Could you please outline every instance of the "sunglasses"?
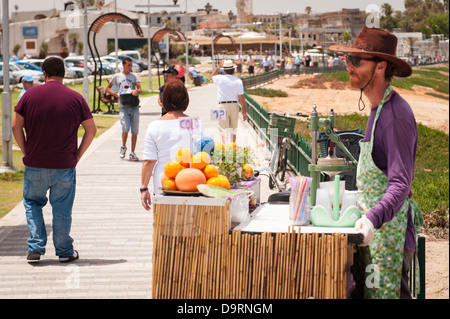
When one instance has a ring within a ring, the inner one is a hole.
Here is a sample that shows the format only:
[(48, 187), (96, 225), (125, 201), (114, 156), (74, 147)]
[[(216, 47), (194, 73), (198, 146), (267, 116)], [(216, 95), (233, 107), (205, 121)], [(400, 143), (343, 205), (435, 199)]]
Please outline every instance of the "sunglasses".
[(360, 62), (363, 60), (368, 61), (378, 61), (378, 59), (374, 58), (365, 58), (354, 56), (347, 55), (346, 58), (347, 65), (350, 61), (351, 62), (353, 66), (358, 67), (360, 66)]

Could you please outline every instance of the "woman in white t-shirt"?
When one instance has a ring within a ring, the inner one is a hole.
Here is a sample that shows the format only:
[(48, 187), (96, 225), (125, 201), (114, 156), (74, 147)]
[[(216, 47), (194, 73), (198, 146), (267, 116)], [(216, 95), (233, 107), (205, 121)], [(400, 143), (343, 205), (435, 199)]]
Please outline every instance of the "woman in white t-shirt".
[[(164, 171), (164, 166), (170, 161), (175, 159), (175, 155), (178, 150), (182, 148), (190, 149), (191, 139), (197, 138), (196, 133), (192, 134), (187, 130), (183, 130), (180, 126), (182, 119), (190, 117), (185, 113), (189, 103), (189, 96), (186, 87), (181, 81), (174, 79), (166, 83), (163, 93), (162, 100), (163, 107), (168, 112), (163, 116), (149, 124), (145, 137), (142, 169), (141, 178), (141, 201), (143, 206), (146, 210), (150, 210), (151, 204), (151, 197), (148, 188), (150, 180), (153, 175), (153, 194), (160, 194), (162, 185), (160, 179), (161, 175)], [(200, 122), (196, 121), (193, 126), (197, 127), (197, 135), (201, 135), (203, 130)]]

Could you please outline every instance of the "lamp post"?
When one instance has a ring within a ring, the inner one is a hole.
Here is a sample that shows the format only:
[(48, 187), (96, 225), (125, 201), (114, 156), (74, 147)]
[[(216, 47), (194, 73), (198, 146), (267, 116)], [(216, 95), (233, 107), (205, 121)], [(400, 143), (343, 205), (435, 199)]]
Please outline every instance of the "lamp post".
[[(214, 21), (213, 20), (211, 25), (212, 39), (211, 54), (212, 66), (212, 70), (216, 69), (215, 68), (214, 57), (214, 24), (213, 26)], [(212, 9), (212, 5), (208, 2), (205, 6), (205, 10), (208, 16)]]
[(150, 9), (151, 7), (166, 8), (170, 8), (179, 7), (179, 5), (177, 5), (178, 0), (173, 0), (174, 5), (150, 5), (150, 0), (148, 0), (148, 4), (146, 5), (135, 5), (135, 7), (146, 7), (147, 9), (148, 21), (147, 20), (148, 26), (148, 83), (149, 91), (153, 93), (152, 86), (151, 63), (151, 22)]
[(2, 152), (3, 160), (0, 169), (0, 173), (11, 172), (15, 172), (16, 170), (13, 165), (12, 148), (12, 115), (11, 96), (9, 76), (9, 9), (8, 0), (2, 0), (2, 7), (3, 13), (2, 23), (3, 27), (2, 32), (2, 50), (4, 58), (3, 61), (3, 91), (1, 95), (2, 103)]

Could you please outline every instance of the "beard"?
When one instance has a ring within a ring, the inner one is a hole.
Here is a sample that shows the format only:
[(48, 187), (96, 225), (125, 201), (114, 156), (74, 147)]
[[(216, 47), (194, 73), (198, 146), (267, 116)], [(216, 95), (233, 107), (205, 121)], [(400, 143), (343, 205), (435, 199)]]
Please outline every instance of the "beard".
[(349, 72), (350, 84), (352, 88), (355, 88), (359, 89), (363, 87), (368, 82), (362, 83), (363, 82), (361, 78), (356, 74), (352, 72)]

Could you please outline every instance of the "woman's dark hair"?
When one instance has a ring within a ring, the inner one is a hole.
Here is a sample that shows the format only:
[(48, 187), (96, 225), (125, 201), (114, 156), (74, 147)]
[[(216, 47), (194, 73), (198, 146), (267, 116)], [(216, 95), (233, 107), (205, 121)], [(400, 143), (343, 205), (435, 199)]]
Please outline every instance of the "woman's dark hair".
[(186, 88), (182, 81), (178, 79), (170, 79), (165, 85), (162, 96), (162, 103), (164, 108), (166, 112), (175, 111), (180, 111), (182, 112), (186, 110), (189, 104), (189, 96)]
[(61, 58), (57, 57), (50, 57), (46, 58), (42, 65), (42, 71), (45, 72), (48, 77), (56, 76), (59, 77), (64, 77), (65, 75), (65, 67), (64, 62)]
[(235, 69), (233, 68), (229, 69), (224, 69), (224, 73), (226, 74), (233, 75), (235, 71)]

